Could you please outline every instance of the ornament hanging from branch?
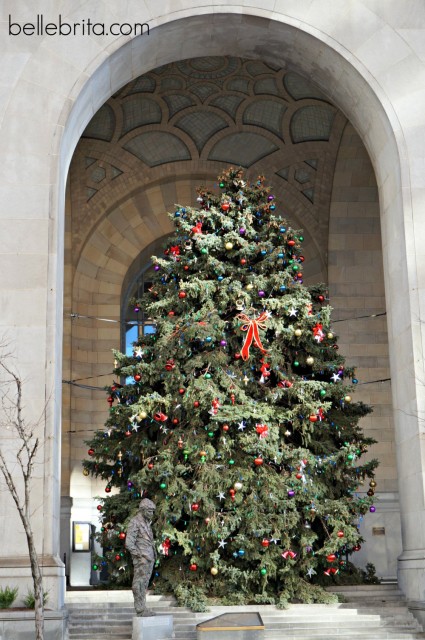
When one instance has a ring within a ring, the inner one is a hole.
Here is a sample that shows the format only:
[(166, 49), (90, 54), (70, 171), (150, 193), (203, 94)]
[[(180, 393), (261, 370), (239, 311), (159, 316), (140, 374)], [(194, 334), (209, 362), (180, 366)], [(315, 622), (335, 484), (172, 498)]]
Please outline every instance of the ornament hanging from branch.
[(241, 320), (244, 324), (241, 326), (241, 330), (247, 332), (244, 344), (241, 351), (241, 355), (244, 361), (249, 360), (249, 351), (252, 343), (260, 349), (263, 354), (267, 353), (266, 349), (262, 345), (259, 333), (259, 329), (266, 329), (266, 323), (272, 313), (268, 311), (264, 311), (256, 318), (249, 318), (246, 314), (242, 313), (237, 315), (237, 318)]

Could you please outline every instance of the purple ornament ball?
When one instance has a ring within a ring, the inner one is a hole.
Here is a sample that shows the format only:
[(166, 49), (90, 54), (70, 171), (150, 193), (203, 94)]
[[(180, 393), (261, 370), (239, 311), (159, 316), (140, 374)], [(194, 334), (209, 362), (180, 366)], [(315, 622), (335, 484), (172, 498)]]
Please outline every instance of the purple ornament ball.
[(369, 510), (370, 510), (370, 512), (374, 513), (376, 511), (376, 507), (373, 505), (372, 505)]
[(220, 346), (224, 347), (227, 346), (227, 341), (223, 339), (223, 340), (220, 341)]
[(160, 268), (159, 265), (155, 265), (154, 267), (154, 271), (159, 271)]
[(246, 229), (244, 228), (240, 228), (239, 230), (239, 234), (242, 235), (244, 235), (246, 233)]
[(265, 292), (262, 290), (258, 291), (259, 298), (260, 297), (265, 297)]
[(274, 195), (270, 195), (272, 194), (268, 195), (268, 198), (267, 198), (269, 202), (273, 201), (274, 199)]
[(293, 490), (289, 490), (288, 493), (288, 497), (294, 497), (295, 495), (295, 491)]

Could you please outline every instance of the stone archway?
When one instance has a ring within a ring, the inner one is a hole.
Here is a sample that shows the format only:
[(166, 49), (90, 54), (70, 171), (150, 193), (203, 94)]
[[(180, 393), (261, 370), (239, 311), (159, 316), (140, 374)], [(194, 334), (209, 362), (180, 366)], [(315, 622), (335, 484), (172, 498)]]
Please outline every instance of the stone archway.
[[(366, 135), (364, 139), (364, 140), (366, 144), (369, 144), (373, 149), (372, 138), (369, 139)], [(353, 114), (353, 118), (356, 122), (356, 114), (354, 109), (354, 112), (351, 104), (350, 107), (350, 112), (349, 110), (350, 115)], [(372, 131), (369, 125), (367, 129), (368, 131), (368, 135), (370, 136), (372, 135)], [(302, 64), (299, 64), (299, 66), (295, 67), (297, 70), (304, 67)], [(326, 86), (324, 85), (322, 85), (322, 90), (326, 92)], [(376, 161), (378, 161), (378, 166), (379, 164), (379, 159), (377, 156), (375, 159), (375, 167), (376, 165)], [(397, 549), (398, 548), (398, 544), (395, 544), (395, 545), (393, 548)], [(276, 59), (274, 59), (274, 64), (276, 64)], [(363, 122), (363, 127), (364, 129), (365, 122)], [(375, 123), (374, 122), (375, 126), (377, 125), (376, 121)], [(369, 101), (371, 98), (371, 96), (369, 96)], [(381, 132), (380, 131), (382, 138), (382, 129)], [(94, 185), (92, 185), (92, 188), (96, 186)], [(190, 140), (189, 142), (189, 148), (190, 146)], [(389, 139), (390, 141), (390, 138), (388, 138), (387, 143)], [(315, 77), (315, 82), (316, 80), (316, 75)], [(101, 209), (102, 207), (102, 202), (101, 204)], [(368, 123), (371, 124), (373, 123)]]

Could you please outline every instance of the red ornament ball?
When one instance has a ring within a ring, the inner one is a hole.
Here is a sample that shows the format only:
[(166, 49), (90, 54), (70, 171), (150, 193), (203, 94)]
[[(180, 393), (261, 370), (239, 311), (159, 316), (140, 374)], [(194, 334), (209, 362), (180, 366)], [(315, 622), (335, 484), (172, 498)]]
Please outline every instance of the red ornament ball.
[(182, 395), (185, 393), (186, 389), (184, 388), (179, 388), (179, 394)]
[(241, 354), (238, 352), (239, 353), (235, 353), (234, 356), (235, 359), (238, 360), (241, 358)]
[(199, 401), (194, 401), (193, 406), (196, 408), (198, 408), (200, 405)]
[(115, 561), (119, 561), (121, 558), (122, 557), (118, 554), (116, 555), (115, 556)]
[(288, 246), (292, 247), (296, 244), (294, 240), (290, 239), (292, 240), (288, 240), (287, 245), (288, 243)]
[(120, 538), (118, 539), (124, 540), (126, 537), (126, 533), (124, 532), (120, 532), (118, 536)]
[(224, 424), (222, 427), (223, 431), (227, 432), (228, 430), (229, 432), (229, 426), (228, 424)]
[(175, 312), (172, 310), (171, 309), (168, 313), (168, 317), (169, 316), (171, 317), (175, 315)]
[(199, 510), (199, 504), (197, 503), (193, 503), (191, 506), (191, 510), (196, 512), (197, 511)]
[(172, 421), (173, 424), (175, 425), (179, 424), (179, 422), (178, 418), (173, 418)]
[(189, 567), (190, 571), (197, 571), (197, 565), (196, 563), (192, 563)]
[(256, 459), (255, 457), (254, 464), (257, 466), (261, 466), (263, 463), (263, 459), (261, 457), (257, 457)]
[(230, 207), (230, 204), (228, 202), (224, 202), (221, 206), (222, 210), (224, 211), (228, 211)]
[(180, 291), (178, 295), (178, 297), (182, 299), (186, 297), (186, 295), (187, 295), (185, 291)]
[(106, 493), (110, 493), (111, 492), (111, 488), (108, 484), (108, 486), (106, 486), (105, 491)]
[(185, 271), (189, 270), (189, 266), (187, 265), (185, 265), (184, 268)]
[(148, 465), (147, 465), (150, 470), (154, 468), (154, 464), (152, 463), (148, 463)]
[(344, 532), (340, 530), (340, 531), (337, 532), (337, 536), (340, 538), (344, 537)]
[(91, 456), (93, 456), (95, 452), (96, 451), (92, 448), (91, 447), (88, 451), (88, 455)]
[(265, 539), (264, 538), (261, 542), (261, 546), (264, 548), (268, 548), (270, 544), (269, 540)]
[(309, 417), (309, 421), (312, 422), (317, 422), (318, 420), (318, 416), (316, 415), (310, 415)]
[(240, 261), (240, 262), (241, 265), (245, 265), (247, 262), (248, 261), (244, 258), (243, 257)]
[(137, 382), (139, 382), (141, 379), (141, 375), (139, 374), (135, 374), (134, 376), (134, 380)]
[(296, 475), (296, 479), (301, 480), (303, 476), (301, 473), (297, 473)]
[(322, 302), (326, 299), (324, 297), (323, 295), (319, 295), (318, 298), (319, 301)]
[(336, 555), (334, 554), (330, 554), (326, 556), (327, 561), (331, 563), (335, 561), (336, 559)]
[(97, 508), (97, 509), (99, 512), (103, 510), (103, 506), (102, 505), (98, 505)]

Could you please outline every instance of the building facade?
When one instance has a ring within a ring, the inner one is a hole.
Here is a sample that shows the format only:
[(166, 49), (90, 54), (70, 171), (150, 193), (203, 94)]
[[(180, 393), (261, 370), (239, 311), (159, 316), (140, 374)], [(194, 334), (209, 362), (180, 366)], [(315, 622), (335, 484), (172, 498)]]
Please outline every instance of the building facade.
[[(399, 3), (353, 0), (338, 7), (326, 0), (244, 2), (234, 5), (156, 2), (98, 3), (90, 0), (80, 5), (38, 1), (29, 9), (5, 2), (2, 10), (1, 163), (0, 190), (3, 242), (0, 247), (3, 276), (0, 286), (2, 331), (12, 345), (24, 381), (28, 416), (44, 414), (38, 430), (43, 442), (34, 480), (33, 505), (37, 539), (47, 585), (58, 608), (63, 604), (65, 566), (72, 584), (87, 584), (81, 557), (71, 551), (71, 522), (96, 520), (96, 497), (105, 489), (82, 475), (81, 460), (86, 454), (85, 439), (104, 422), (108, 409), (104, 394), (93, 388), (109, 384), (113, 363), (112, 348), (125, 348), (126, 299), (148, 271), (150, 257), (172, 229), (166, 214), (176, 204), (195, 204), (198, 183), (213, 184), (220, 169), (228, 164), (245, 166), (248, 178), (264, 173), (272, 184), (284, 216), (304, 231), (308, 281), (327, 281), (342, 352), (358, 367), (358, 397), (374, 406), (374, 412), (362, 425), (378, 442), (370, 454), (379, 458), (377, 513), (362, 524), (368, 542), (357, 562), (372, 561), (382, 577), (395, 577), (411, 602), (425, 607), (424, 520), (425, 515), (422, 450), (423, 374), (422, 320), (425, 276), (420, 263), (425, 230), (422, 218), (425, 97), (421, 81), (425, 73), (425, 6), (413, 0), (406, 11)], [(0, 581), (26, 580), (29, 573), (25, 542), (11, 498), (2, 491)], [(127, 33), (136, 23), (150, 26), (142, 34)], [(14, 446), (8, 434), (0, 433), (4, 448)], [(58, 28), (51, 35), (45, 31), (48, 23)]]

